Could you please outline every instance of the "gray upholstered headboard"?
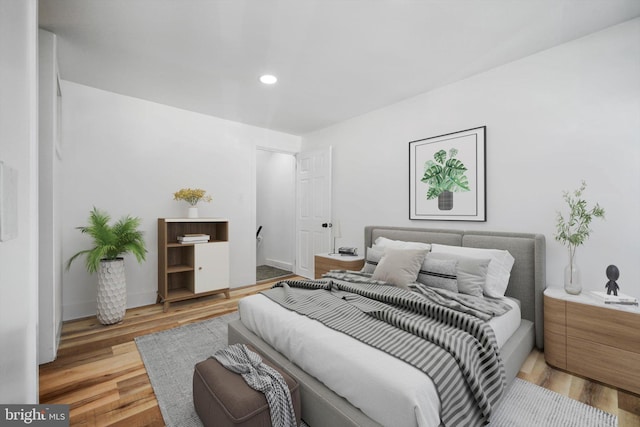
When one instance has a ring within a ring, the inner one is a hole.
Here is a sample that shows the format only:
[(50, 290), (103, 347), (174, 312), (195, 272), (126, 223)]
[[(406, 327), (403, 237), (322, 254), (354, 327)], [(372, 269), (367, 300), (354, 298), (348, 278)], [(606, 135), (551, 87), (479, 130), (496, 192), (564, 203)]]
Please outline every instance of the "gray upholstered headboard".
[(395, 240), (412, 241), (459, 246), (508, 250), (515, 259), (506, 293), (506, 295), (518, 299), (521, 303), (522, 318), (532, 321), (535, 327), (537, 348), (543, 348), (543, 292), (546, 287), (545, 250), (545, 236), (540, 234), (482, 231), (474, 231), (376, 226), (366, 226), (365, 231), (365, 248), (371, 247), (372, 243), (380, 236)]

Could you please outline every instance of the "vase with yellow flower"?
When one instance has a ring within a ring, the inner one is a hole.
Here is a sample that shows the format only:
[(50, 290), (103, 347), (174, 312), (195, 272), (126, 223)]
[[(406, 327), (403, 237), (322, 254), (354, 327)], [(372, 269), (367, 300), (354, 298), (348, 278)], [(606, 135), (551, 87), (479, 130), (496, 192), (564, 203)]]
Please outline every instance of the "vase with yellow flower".
[(206, 190), (200, 189), (183, 188), (178, 191), (174, 193), (174, 200), (181, 201), (186, 201), (189, 205), (188, 218), (198, 218), (198, 209), (197, 204), (202, 201), (205, 202), (212, 202), (212, 197), (206, 194)]

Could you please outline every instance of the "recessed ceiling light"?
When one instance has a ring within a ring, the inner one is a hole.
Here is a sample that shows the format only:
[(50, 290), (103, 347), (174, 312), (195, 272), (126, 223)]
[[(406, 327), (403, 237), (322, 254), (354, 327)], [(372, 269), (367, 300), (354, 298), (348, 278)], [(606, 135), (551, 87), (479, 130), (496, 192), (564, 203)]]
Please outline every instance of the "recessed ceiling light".
[(271, 75), (263, 75), (260, 77), (260, 81), (264, 84), (268, 84), (269, 85), (274, 84), (277, 82), (277, 78), (275, 76)]

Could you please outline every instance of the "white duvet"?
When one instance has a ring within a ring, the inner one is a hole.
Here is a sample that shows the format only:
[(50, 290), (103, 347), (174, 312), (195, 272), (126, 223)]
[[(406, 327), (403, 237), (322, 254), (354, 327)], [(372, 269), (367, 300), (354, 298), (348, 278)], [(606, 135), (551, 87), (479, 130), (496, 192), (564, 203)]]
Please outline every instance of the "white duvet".
[[(346, 335), (326, 327), (319, 322), (286, 309), (264, 296), (259, 294), (244, 298), (238, 303), (241, 320), (245, 326), (302, 369), (322, 382), (329, 388), (346, 399), (369, 417), (383, 425), (396, 427), (439, 426), (440, 402), (434, 385), (429, 377), (409, 364)], [(519, 326), (521, 314), (518, 304), (509, 298), (503, 299), (513, 307), (505, 315), (494, 318), (489, 322), (501, 347)]]

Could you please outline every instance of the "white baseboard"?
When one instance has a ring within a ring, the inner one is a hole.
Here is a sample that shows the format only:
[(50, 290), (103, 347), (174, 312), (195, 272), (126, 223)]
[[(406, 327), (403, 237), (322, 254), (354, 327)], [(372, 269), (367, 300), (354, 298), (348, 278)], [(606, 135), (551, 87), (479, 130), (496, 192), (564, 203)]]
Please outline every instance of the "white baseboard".
[(270, 259), (266, 259), (265, 263), (270, 266), (282, 269), (289, 271), (293, 271), (293, 265), (291, 262), (287, 262), (276, 260)]

